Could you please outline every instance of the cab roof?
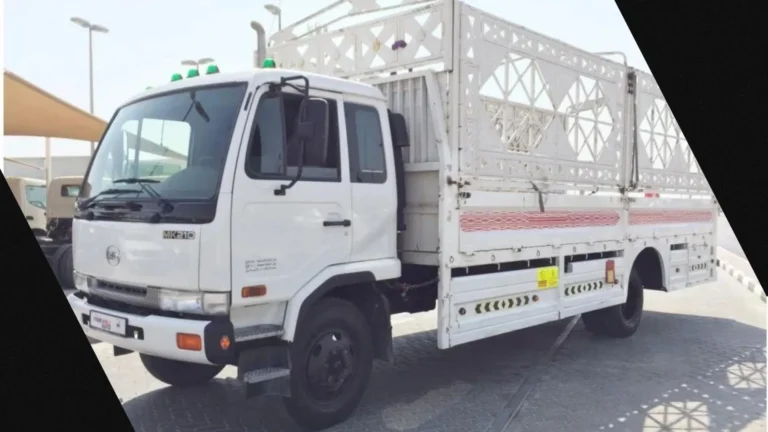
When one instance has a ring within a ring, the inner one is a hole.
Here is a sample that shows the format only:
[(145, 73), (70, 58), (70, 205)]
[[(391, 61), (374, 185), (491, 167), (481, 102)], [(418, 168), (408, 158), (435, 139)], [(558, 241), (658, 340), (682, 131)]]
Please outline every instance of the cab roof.
[(35, 178), (23, 177), (7, 177), (6, 180), (11, 187), (15, 187), (21, 185), (41, 186), (45, 186), (46, 182), (43, 180)]
[(379, 89), (371, 85), (359, 82), (314, 73), (285, 69), (259, 69), (254, 71), (205, 74), (168, 83), (157, 87), (151, 88), (135, 96), (123, 105), (127, 105), (142, 99), (165, 93), (188, 88), (210, 85), (233, 83), (248, 83), (256, 79), (260, 81), (278, 81), (283, 77), (301, 75), (308, 78), (312, 88), (338, 93), (348, 94), (380, 100), (386, 100)]
[(49, 183), (50, 185), (63, 184), (80, 184), (84, 180), (84, 176), (62, 176), (56, 177), (51, 179)]

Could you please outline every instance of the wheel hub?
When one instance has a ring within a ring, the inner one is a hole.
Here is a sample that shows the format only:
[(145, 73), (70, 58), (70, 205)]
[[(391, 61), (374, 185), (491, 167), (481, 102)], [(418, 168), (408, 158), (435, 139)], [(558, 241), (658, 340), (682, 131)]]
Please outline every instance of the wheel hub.
[(319, 336), (315, 341), (310, 352), (307, 368), (311, 394), (320, 400), (334, 399), (356, 368), (356, 360), (353, 354), (353, 348), (350, 338), (343, 332), (336, 331)]

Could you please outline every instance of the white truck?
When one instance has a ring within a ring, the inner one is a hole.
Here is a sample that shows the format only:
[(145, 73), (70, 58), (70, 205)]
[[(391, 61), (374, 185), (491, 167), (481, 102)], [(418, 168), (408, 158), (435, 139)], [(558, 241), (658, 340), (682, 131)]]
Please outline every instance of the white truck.
[[(367, 385), (374, 360), (393, 361), (391, 314), (437, 310), (437, 345), (443, 349), (580, 314), (588, 331), (620, 338), (634, 334), (641, 320), (644, 289), (671, 291), (715, 281), (716, 201), (652, 75), (517, 26), (459, 1), (410, 2), (398, 8), (383, 8), (368, 0), (341, 0), (353, 16), (376, 12), (371, 20), (334, 30), (324, 27), (298, 37), (294, 25), (273, 36), (268, 54), (279, 66), (240, 73), (205, 73), (146, 91), (117, 110), (86, 174), (73, 226), (74, 262), (77, 291), (68, 299), (86, 335), (113, 345), (116, 355), (138, 352), (147, 370), (160, 381), (177, 386), (201, 384), (213, 378), (227, 365), (235, 365), (249, 395), (282, 395), (289, 414), (304, 426), (320, 430), (350, 417)], [(164, 177), (140, 176), (136, 167), (151, 157), (126, 140), (129, 132), (187, 157), (179, 171)]]
[(45, 235), (46, 221), (46, 185), (45, 181), (39, 179), (19, 177), (8, 177), (6, 180), (12, 193), (16, 200), (16, 202), (26, 219), (32, 232), (37, 236), (41, 236)]

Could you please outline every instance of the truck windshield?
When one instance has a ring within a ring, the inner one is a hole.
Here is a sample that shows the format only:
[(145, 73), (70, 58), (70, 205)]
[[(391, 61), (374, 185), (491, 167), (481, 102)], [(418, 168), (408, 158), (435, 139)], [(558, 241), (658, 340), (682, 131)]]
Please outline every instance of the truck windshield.
[(246, 89), (246, 83), (237, 83), (232, 85), (191, 88), (138, 101), (120, 108), (98, 148), (79, 197), (90, 198), (112, 189), (133, 190), (137, 195), (125, 194), (119, 196), (133, 199), (139, 196), (146, 196), (146, 182), (164, 200), (204, 200), (213, 198), (217, 193), (226, 156), (233, 134), (235, 124)]
[(46, 187), (37, 185), (26, 185), (25, 189), (27, 202), (32, 205), (39, 208), (44, 209), (46, 208)]

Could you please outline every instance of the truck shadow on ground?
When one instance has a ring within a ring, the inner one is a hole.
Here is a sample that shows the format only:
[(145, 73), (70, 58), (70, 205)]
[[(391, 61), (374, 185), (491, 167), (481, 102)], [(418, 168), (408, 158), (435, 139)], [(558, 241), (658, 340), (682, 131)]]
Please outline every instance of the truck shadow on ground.
[[(739, 430), (751, 422), (762, 419), (765, 411), (765, 330), (730, 320), (646, 311), (641, 329), (632, 339), (616, 340), (592, 336), (579, 323), (551, 364), (547, 365), (539, 385), (507, 430), (518, 431), (562, 430), (577, 431), (621, 430), (634, 431), (699, 430)], [(491, 425), (528, 374), (534, 369), (568, 322), (561, 321), (442, 351), (437, 349), (435, 331), (397, 326), (400, 336), (395, 339), (396, 365), (377, 365), (368, 391), (355, 415), (346, 422), (328, 430), (337, 431), (484, 431)], [(231, 378), (214, 380), (210, 385), (194, 389), (161, 388), (124, 402), (125, 410), (136, 431), (301, 431), (285, 414), (280, 399), (244, 400), (242, 386)]]

